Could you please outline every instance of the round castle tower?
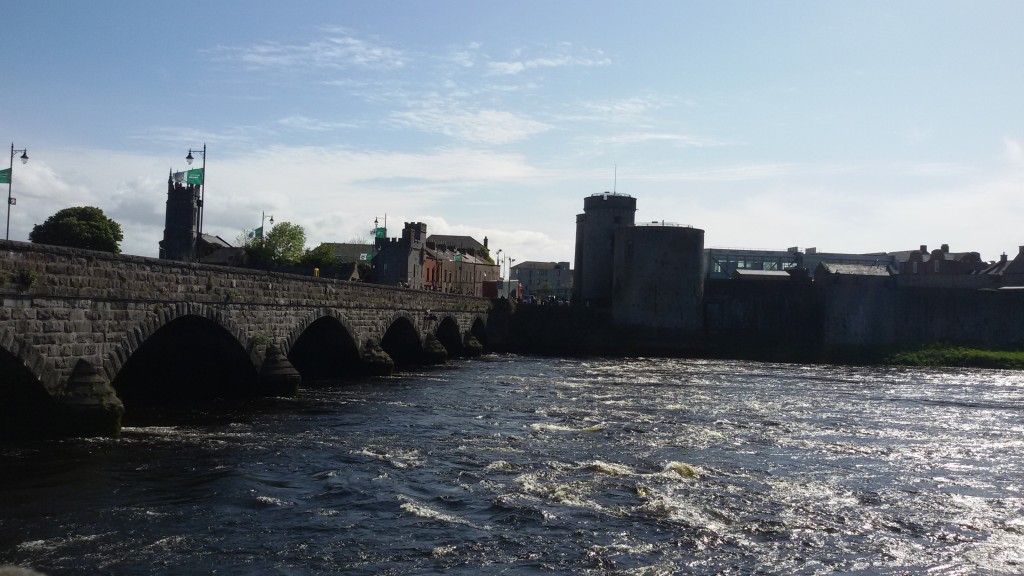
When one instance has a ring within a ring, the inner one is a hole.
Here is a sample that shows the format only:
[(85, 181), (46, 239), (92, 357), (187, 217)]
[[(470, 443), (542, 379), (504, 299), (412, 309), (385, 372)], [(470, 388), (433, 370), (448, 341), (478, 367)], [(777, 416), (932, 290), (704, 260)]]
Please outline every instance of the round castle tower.
[(610, 307), (612, 300), (614, 243), (616, 229), (633, 226), (636, 209), (636, 199), (628, 195), (606, 192), (592, 195), (584, 199), (584, 213), (577, 216), (577, 224), (574, 269), (573, 298), (574, 303), (605, 307)]

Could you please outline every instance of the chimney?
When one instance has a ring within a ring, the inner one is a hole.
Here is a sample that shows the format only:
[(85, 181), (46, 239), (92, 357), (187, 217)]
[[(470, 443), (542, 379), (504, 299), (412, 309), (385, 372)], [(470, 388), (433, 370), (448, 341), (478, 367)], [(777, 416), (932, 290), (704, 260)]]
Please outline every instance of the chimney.
[(920, 252), (926, 253), (928, 252), (927, 245), (920, 245)]
[(1008, 257), (1006, 253), (1002, 253), (1000, 259), (1000, 263), (1006, 263), (1008, 259)]
[(488, 248), (488, 239), (485, 235), (483, 243), (484, 248)]
[(941, 251), (945, 253), (949, 253), (949, 245), (947, 244), (942, 244), (941, 247)]
[(1019, 249), (1019, 254), (1017, 255), (1024, 255), (1024, 246), (1020, 246)]

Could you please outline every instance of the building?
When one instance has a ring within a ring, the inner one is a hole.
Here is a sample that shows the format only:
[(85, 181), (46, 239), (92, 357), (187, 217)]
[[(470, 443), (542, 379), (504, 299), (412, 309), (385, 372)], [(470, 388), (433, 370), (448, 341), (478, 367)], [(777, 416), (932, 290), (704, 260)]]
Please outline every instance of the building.
[(815, 282), (822, 283), (845, 284), (859, 284), (868, 283), (885, 284), (892, 276), (890, 268), (884, 264), (875, 264), (871, 265), (839, 263), (821, 262), (815, 267), (814, 278)]
[(168, 260), (191, 261), (196, 260), (198, 245), (197, 239), (198, 235), (201, 199), (199, 186), (176, 181), (173, 172), (168, 177), (168, 190), (165, 214), (165, 226), (163, 239), (159, 243), (159, 258)]
[(486, 237), (483, 244), (467, 236), (427, 236), (427, 226), (424, 222), (405, 223), (401, 239), (377, 237), (373, 259), (373, 283), (394, 285), (417, 289), (423, 289), (455, 294), (483, 295), (483, 282), (498, 280), (498, 265), (492, 262), (487, 254)]
[(375, 254), (373, 260), (373, 282), (377, 284), (422, 289), (423, 287), (426, 232), (427, 224), (418, 222), (407, 222), (404, 226), (401, 238), (393, 238), (379, 237), (375, 238)]
[(895, 262), (893, 255), (883, 253), (849, 253), (819, 252), (815, 247), (808, 247), (802, 251), (797, 247), (792, 247), (785, 250), (767, 250), (712, 248), (704, 250), (704, 274), (707, 279), (746, 279), (751, 277), (766, 278), (772, 277), (785, 278), (783, 274), (752, 274), (755, 272), (792, 273), (799, 269), (805, 269), (810, 274), (814, 274), (820, 263), (863, 265), (868, 266), (889, 265)]
[(870, 266), (891, 266), (895, 261), (894, 256), (885, 252), (857, 254), (849, 253), (819, 252), (815, 247), (807, 247), (801, 255), (801, 266), (812, 273), (816, 273), (819, 263), (859, 265)]
[(612, 319), (618, 325), (660, 332), (692, 332), (704, 325), (701, 310), (703, 298), (703, 230), (658, 222), (635, 225), (636, 200), (629, 196), (609, 193), (591, 195), (584, 199), (584, 213), (577, 216), (576, 244), (575, 248), (576, 266), (573, 275), (572, 295), (574, 305), (611, 309)]
[(704, 230), (675, 225), (651, 223), (616, 229), (614, 246), (612, 318), (616, 324), (673, 332), (698, 330), (703, 324), (701, 305), (703, 298), (702, 262)]
[(611, 306), (613, 274), (611, 263), (613, 258), (615, 233), (618, 228), (635, 225), (636, 200), (628, 195), (606, 192), (592, 195), (584, 199), (584, 213), (577, 215), (576, 227), (575, 266), (573, 281), (572, 301), (576, 303), (601, 307)]
[(548, 262), (526, 261), (513, 266), (510, 276), (522, 285), (522, 296), (527, 297), (531, 296), (543, 301), (552, 299), (568, 301), (572, 296), (573, 272), (568, 262)]
[(707, 279), (732, 279), (736, 271), (774, 271), (781, 272), (802, 266), (801, 254), (798, 248), (790, 248), (784, 251), (778, 250), (763, 250), (720, 248), (704, 249), (703, 258), (704, 262), (703, 266), (704, 274)]
[(209, 263), (224, 263), (229, 259), (233, 262), (239, 262), (239, 257), (237, 253), (228, 242), (218, 236), (199, 233), (199, 221), (201, 214), (201, 186), (184, 183), (180, 173), (170, 172), (168, 180), (168, 192), (165, 213), (165, 226), (163, 239), (159, 243), (159, 258), (168, 260), (191, 261), (201, 260), (206, 262), (208, 257), (220, 251), (220, 254)]
[(919, 250), (906, 251), (893, 253), (895, 272), (901, 275), (954, 275), (978, 273), (987, 267), (977, 252), (971, 252), (951, 253), (948, 244), (942, 244), (940, 248), (929, 251), (926, 245), (921, 245)]
[(457, 251), (463, 254), (468, 254), (487, 260), (489, 257), (488, 240), (486, 236), (482, 243), (469, 236), (449, 235), (430, 235), (427, 239), (428, 246), (433, 247), (438, 247), (445, 250)]
[(498, 277), (498, 266), (488, 260), (470, 253), (450, 248), (444, 245), (431, 247), (425, 248), (424, 285), (426, 289), (448, 293), (482, 295), (484, 283), (497, 281)]
[(374, 249), (373, 244), (359, 243), (322, 243), (317, 249), (327, 247), (333, 256), (333, 262), (327, 263), (315, 269), (317, 274), (321, 277), (352, 281), (361, 281), (370, 272)]
[(361, 262), (368, 264), (372, 261), (374, 253), (374, 245), (370, 244), (350, 243), (323, 243), (322, 245), (329, 247), (334, 255), (335, 261), (339, 264), (357, 264)]

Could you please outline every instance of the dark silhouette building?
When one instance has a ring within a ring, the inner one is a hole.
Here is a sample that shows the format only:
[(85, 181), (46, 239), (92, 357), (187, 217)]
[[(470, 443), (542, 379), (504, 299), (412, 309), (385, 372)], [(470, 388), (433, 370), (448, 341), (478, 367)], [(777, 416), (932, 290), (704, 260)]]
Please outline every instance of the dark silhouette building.
[(159, 243), (159, 257), (163, 259), (187, 261), (196, 260), (198, 229), (200, 205), (200, 187), (195, 185), (189, 185), (177, 180), (172, 172), (169, 176), (165, 220), (164, 238)]
[(404, 227), (401, 238), (376, 238), (374, 247), (376, 254), (373, 259), (374, 275), (374, 282), (379, 284), (423, 289), (424, 247), (427, 235), (427, 224), (419, 222), (407, 222)]
[(619, 228), (634, 225), (636, 206), (636, 199), (628, 195), (605, 192), (593, 195), (584, 199), (584, 213), (577, 215), (577, 220), (573, 286), (573, 302), (580, 304), (588, 304), (604, 307), (610, 306), (612, 298), (613, 273), (611, 263), (613, 259), (615, 230)]

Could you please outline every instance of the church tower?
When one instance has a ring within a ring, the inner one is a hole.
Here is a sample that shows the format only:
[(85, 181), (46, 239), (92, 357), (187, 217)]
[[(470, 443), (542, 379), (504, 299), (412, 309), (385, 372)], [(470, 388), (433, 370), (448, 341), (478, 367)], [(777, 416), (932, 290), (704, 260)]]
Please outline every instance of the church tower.
[(187, 261), (195, 260), (198, 232), (200, 193), (199, 186), (185, 184), (171, 172), (168, 181), (168, 192), (166, 206), (164, 237), (159, 244), (159, 257), (163, 259)]

